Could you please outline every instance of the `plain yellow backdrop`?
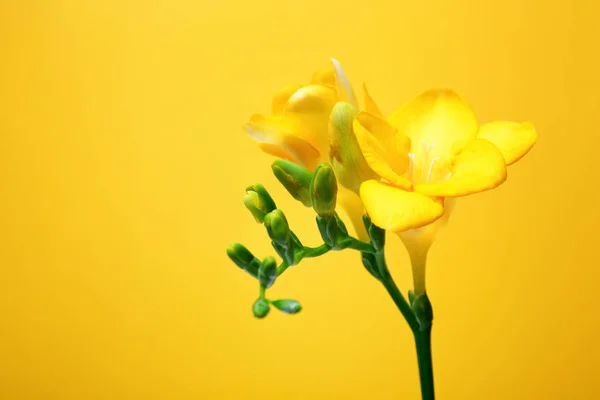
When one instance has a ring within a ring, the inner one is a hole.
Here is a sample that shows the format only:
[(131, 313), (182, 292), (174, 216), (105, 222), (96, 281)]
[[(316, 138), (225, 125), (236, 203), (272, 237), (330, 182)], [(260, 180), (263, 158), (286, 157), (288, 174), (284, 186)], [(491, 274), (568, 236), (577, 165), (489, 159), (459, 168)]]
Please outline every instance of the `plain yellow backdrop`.
[[(240, 128), (253, 112), (268, 112), (272, 94), (288, 83), (305, 82), (333, 56), (341, 61), (358, 91), (363, 80), (386, 114), (427, 87), (452, 87), (470, 102), (479, 120), (533, 120), (541, 137), (531, 153), (509, 170), (509, 180), (497, 190), (462, 199), (431, 252), (427, 283), (435, 309), (434, 362), (438, 399), (600, 399), (599, 239), (600, 169), (598, 165), (600, 141), (599, 10), (594, 1), (468, 0), (333, 2), (324, 0), (190, 1), (50, 1), (2, 0), (0, 12), (0, 399), (418, 399), (418, 378), (411, 334), (382, 287), (362, 268), (357, 253), (334, 253), (289, 270), (271, 290), (272, 296), (300, 299), (305, 309), (295, 317), (273, 312), (265, 321), (252, 318), (251, 305), (257, 295), (257, 284), (225, 257), (225, 247), (240, 240), (261, 257), (273, 254), (262, 227), (256, 225), (241, 203), (246, 185), (262, 181), (271, 191), (302, 239), (311, 245), (319, 242), (312, 213), (291, 200), (270, 174), (270, 157), (261, 153)], [(394, 275), (406, 291), (410, 278), (407, 256), (398, 239), (391, 238), (388, 252)]]

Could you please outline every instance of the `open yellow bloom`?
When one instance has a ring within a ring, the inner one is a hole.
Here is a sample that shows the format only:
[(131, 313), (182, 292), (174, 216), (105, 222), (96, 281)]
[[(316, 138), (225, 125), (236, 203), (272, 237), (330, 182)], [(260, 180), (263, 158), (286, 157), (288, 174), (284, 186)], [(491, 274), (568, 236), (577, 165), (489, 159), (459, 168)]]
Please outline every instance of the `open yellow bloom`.
[[(328, 132), (330, 114), (335, 104), (341, 101), (357, 106), (356, 97), (347, 77), (338, 61), (333, 58), (329, 67), (315, 72), (310, 83), (303, 85), (290, 85), (276, 94), (272, 102), (271, 115), (254, 114), (244, 126), (249, 136), (258, 142), (260, 149), (272, 155), (298, 163), (312, 171), (318, 164), (329, 161), (330, 150)], [(364, 239), (368, 238), (362, 224), (363, 205), (357, 195), (348, 190), (339, 188), (338, 201), (348, 214), (359, 236)]]
[(507, 175), (506, 166), (516, 162), (531, 149), (538, 137), (532, 124), (502, 121), (487, 123), (479, 126), (470, 108), (457, 94), (450, 90), (430, 90), (421, 94), (392, 114), (388, 120), (374, 113), (360, 112), (354, 120), (353, 126), (357, 141), (368, 165), (377, 174), (377, 178), (363, 182), (360, 187), (360, 196), (369, 215), (376, 225), (399, 234), (410, 254), (413, 271), (414, 286), (416, 294), (425, 292), (425, 266), (427, 254), (438, 230), (447, 220), (456, 198), (495, 188), (506, 180)]
[(398, 110), (387, 120), (372, 113), (362, 112), (357, 115), (353, 123), (357, 140), (366, 161), (379, 178), (363, 182), (360, 188), (360, 195), (367, 211), (376, 225), (395, 232), (400, 232), (430, 224), (444, 215), (444, 199), (464, 196), (494, 188), (504, 182), (507, 176), (506, 166), (515, 162), (528, 152), (535, 143), (537, 135), (532, 123), (492, 122), (479, 126), (470, 108), (457, 94), (450, 90), (430, 90), (421, 94)]

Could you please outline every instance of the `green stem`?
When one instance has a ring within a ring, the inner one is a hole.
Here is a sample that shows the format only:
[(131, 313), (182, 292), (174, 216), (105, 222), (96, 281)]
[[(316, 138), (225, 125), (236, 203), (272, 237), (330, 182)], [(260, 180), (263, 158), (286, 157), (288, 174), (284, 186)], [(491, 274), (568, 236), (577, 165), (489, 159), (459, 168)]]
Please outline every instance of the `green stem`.
[(264, 300), (265, 299), (265, 295), (266, 289), (264, 286), (260, 285), (259, 297)]
[(395, 283), (387, 267), (383, 250), (379, 250), (375, 255), (376, 260), (379, 271), (381, 277), (381, 281), (399, 310), (402, 314), (413, 332), (419, 329), (419, 324), (409, 304)]
[(302, 257), (305, 258), (311, 258), (318, 257), (326, 253), (331, 250), (330, 249), (326, 244), (323, 244), (319, 246), (314, 248), (308, 247), (304, 247)]
[(367, 242), (362, 241), (352, 237), (348, 237), (343, 244), (348, 248), (360, 251), (361, 252), (371, 253), (375, 253), (375, 250), (372, 244)]
[(435, 400), (432, 362), (431, 343), (431, 325), (422, 330), (414, 312), (409, 304), (396, 285), (387, 267), (383, 250), (375, 252), (376, 260), (382, 282), (392, 299), (412, 330), (415, 340), (418, 361), (422, 398), (422, 400)]
[(277, 277), (278, 277), (286, 271), (289, 266), (288, 262), (282, 261), (280, 265), (277, 268)]
[(431, 326), (425, 330), (414, 332), (415, 342), (416, 346), (419, 370), (422, 398), (424, 400), (434, 400), (435, 398), (431, 347)]

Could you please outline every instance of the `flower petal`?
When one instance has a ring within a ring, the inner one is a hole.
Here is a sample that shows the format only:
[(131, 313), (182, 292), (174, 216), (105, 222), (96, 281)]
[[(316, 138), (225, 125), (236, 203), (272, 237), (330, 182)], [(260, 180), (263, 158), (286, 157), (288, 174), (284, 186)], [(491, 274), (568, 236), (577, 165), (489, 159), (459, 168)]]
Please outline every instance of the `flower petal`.
[(334, 89), (325, 86), (312, 84), (301, 88), (294, 93), (289, 99), (282, 115), (294, 125), (294, 134), (313, 145), (322, 155), (327, 156), (329, 151), (328, 132), (329, 117), (332, 109), (337, 101)]
[(448, 180), (436, 183), (414, 184), (414, 190), (429, 196), (457, 197), (464, 196), (494, 188), (498, 186), (506, 180), (507, 173), (504, 158), (498, 148), (487, 140), (478, 138), (474, 140), (460, 153), (453, 160), (453, 166), (450, 178)]
[(363, 183), (360, 189), (360, 195), (367, 212), (374, 224), (382, 228), (396, 232), (403, 231), (424, 226), (436, 220), (442, 216), (444, 212), (443, 204), (421, 193), (405, 191), (375, 180), (371, 180)]
[(402, 175), (406, 172), (410, 164), (408, 153), (410, 142), (408, 138), (389, 124), (385, 120), (367, 112), (360, 112), (356, 117), (353, 124), (354, 131), (359, 145), (366, 161), (373, 171), (389, 182), (402, 188), (410, 189), (411, 183)]
[(272, 115), (280, 115), (283, 111), (290, 97), (303, 86), (301, 85), (289, 85), (284, 88), (277, 93), (274, 97), (272, 101)]
[(437, 89), (424, 92), (392, 114), (388, 121), (399, 130), (409, 136), (412, 142), (411, 152), (417, 155), (425, 144), (430, 156), (448, 156), (454, 151), (459, 151), (477, 136), (477, 122), (469, 106), (453, 91), (445, 89)]
[(339, 102), (334, 107), (330, 115), (329, 128), (330, 160), (335, 170), (339, 183), (343, 186), (357, 193), (362, 182), (366, 180), (377, 178), (377, 175), (371, 170), (364, 157), (360, 148), (353, 130), (353, 122), (359, 111), (349, 103), (343, 102)]
[(357, 194), (342, 186), (338, 188), (337, 202), (349, 218), (358, 238), (364, 241), (370, 241), (369, 237), (364, 225), (362, 216), (365, 214), (364, 206), (360, 198)]
[(513, 164), (525, 155), (533, 146), (537, 139), (537, 134), (534, 126), (529, 122), (522, 123), (505, 121), (497, 121), (484, 124), (480, 127), (478, 137), (488, 140), (496, 146), (503, 155), (507, 166)]
[(368, 92), (366, 83), (363, 82), (364, 101), (365, 105), (365, 111), (381, 118), (385, 118), (381, 111)]
[(313, 75), (311, 82), (313, 84), (324, 85), (332, 88), (336, 88), (336, 74), (334, 66), (332, 62), (328, 67), (317, 70)]
[(338, 95), (338, 100), (347, 102), (353, 105), (358, 108), (358, 104), (353, 90), (349, 80), (346, 75), (340, 63), (335, 59), (331, 58), (331, 61), (334, 67), (335, 71), (337, 93)]
[[(283, 117), (267, 117), (257, 114), (251, 117), (249, 122), (244, 125), (246, 132), (256, 141), (262, 144), (260, 148), (268, 153), (277, 156), (287, 155), (284, 157), (312, 169), (318, 162), (320, 154), (310, 143), (295, 135), (293, 125)], [(275, 150), (278, 146), (280, 150)]]

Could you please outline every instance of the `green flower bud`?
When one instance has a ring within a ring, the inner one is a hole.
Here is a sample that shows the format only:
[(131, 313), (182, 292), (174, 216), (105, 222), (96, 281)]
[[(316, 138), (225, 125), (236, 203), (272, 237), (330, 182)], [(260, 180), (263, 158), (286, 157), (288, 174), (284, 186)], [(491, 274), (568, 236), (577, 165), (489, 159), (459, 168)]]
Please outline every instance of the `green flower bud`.
[(335, 174), (331, 166), (326, 163), (322, 163), (316, 169), (311, 182), (310, 189), (313, 207), (316, 213), (321, 216), (329, 216), (334, 214), (336, 205), (338, 188)]
[(312, 202), (310, 194), (310, 186), (312, 175), (309, 170), (291, 161), (279, 159), (272, 164), (272, 169), (274, 174), (279, 181), (293, 197), (307, 207), (312, 207)]
[(258, 298), (254, 303), (252, 309), (253, 313), (256, 318), (263, 318), (269, 313), (270, 309), (270, 307), (268, 303), (265, 299), (261, 298)]
[(301, 311), (302, 308), (300, 303), (298, 301), (292, 300), (278, 300), (270, 302), (272, 305), (281, 311), (287, 314), (295, 314)]
[(243, 270), (247, 272), (255, 278), (258, 278), (258, 273), (260, 262), (248, 249), (239, 243), (231, 244), (227, 249), (227, 254), (232, 261), (239, 267)]
[(386, 233), (385, 230), (378, 227), (372, 223), (370, 218), (366, 213), (363, 218), (364, 225), (368, 233), (374, 248), (378, 251), (384, 248), (385, 244), (385, 237)]
[(413, 293), (413, 300), (411, 306), (415, 315), (420, 326), (420, 330), (424, 331), (430, 328), (432, 324), (433, 318), (433, 310), (430, 302), (426, 293), (421, 293), (423, 294), (415, 295)]
[(266, 288), (270, 288), (274, 283), (277, 276), (277, 266), (276, 262), (274, 258), (269, 256), (264, 259), (261, 264), (258, 271), (258, 277), (260, 284)]
[(266, 215), (264, 219), (264, 224), (271, 239), (275, 242), (282, 245), (286, 245), (289, 241), (290, 231), (288, 223), (286, 218), (282, 211), (278, 209), (276, 209)]
[(252, 214), (257, 222), (261, 223), (264, 221), (265, 215), (274, 210), (276, 206), (272, 198), (263, 186), (259, 184), (247, 187), (246, 190), (246, 194), (244, 197), (244, 204)]

